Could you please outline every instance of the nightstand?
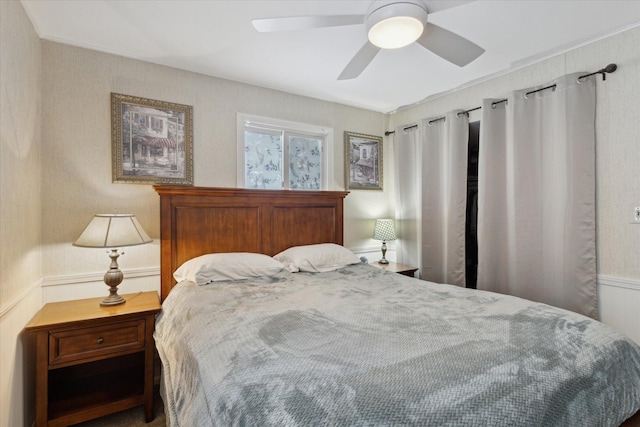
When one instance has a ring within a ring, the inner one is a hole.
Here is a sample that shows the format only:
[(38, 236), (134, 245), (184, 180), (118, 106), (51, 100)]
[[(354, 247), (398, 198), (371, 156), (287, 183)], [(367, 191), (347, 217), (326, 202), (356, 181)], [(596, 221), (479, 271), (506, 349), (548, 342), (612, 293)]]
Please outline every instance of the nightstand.
[(123, 295), (126, 300), (124, 304), (113, 306), (99, 306), (104, 297), (45, 304), (24, 329), (36, 335), (36, 426), (66, 426), (138, 406), (144, 405), (146, 422), (153, 420), (153, 384), (154, 342), (153, 337), (155, 318), (161, 307), (157, 292), (142, 292)]
[(374, 262), (369, 265), (388, 271), (396, 273), (411, 277), (414, 277), (414, 273), (418, 270), (418, 268), (407, 265), (391, 262), (387, 264), (379, 264), (378, 262)]

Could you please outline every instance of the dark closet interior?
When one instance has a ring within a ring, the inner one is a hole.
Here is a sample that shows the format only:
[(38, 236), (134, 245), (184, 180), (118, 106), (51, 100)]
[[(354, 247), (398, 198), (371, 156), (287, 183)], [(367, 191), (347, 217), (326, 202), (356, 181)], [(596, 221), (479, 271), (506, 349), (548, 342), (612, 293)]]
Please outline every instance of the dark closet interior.
[(477, 234), (478, 183), (478, 167), (479, 141), (480, 121), (469, 123), (468, 159), (467, 174), (467, 203), (466, 214), (465, 237), (465, 254), (466, 261), (465, 266), (466, 288), (476, 288), (477, 280), (478, 253)]

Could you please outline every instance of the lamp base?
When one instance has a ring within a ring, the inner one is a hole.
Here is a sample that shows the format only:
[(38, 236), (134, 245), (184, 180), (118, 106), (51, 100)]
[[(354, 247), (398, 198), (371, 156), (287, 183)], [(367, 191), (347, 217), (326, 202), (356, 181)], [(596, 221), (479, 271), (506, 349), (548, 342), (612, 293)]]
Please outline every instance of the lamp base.
[(125, 298), (117, 294), (117, 288), (114, 289), (116, 290), (107, 297), (100, 302), (101, 307), (102, 306), (110, 306), (122, 304), (126, 302)]
[(386, 243), (387, 242), (383, 241), (381, 249), (382, 253), (382, 258), (377, 262), (380, 264), (389, 264), (389, 262), (386, 258), (385, 255), (386, 257), (387, 248)]
[(127, 301), (117, 293), (118, 289), (118, 285), (122, 282), (124, 276), (119, 267), (117, 261), (119, 254), (117, 249), (111, 249), (109, 256), (111, 259), (110, 269), (104, 274), (104, 282), (109, 288), (109, 295), (99, 304), (102, 306), (109, 306), (122, 304)]

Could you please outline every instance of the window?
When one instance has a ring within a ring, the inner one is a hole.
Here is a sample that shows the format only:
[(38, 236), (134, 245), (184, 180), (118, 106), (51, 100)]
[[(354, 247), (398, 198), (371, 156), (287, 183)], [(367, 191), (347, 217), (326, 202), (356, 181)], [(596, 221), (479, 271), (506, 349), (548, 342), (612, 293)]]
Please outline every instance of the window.
[(262, 189), (319, 190), (328, 189), (328, 181), (333, 172), (329, 166), (332, 129), (305, 124), (238, 114), (238, 187)]

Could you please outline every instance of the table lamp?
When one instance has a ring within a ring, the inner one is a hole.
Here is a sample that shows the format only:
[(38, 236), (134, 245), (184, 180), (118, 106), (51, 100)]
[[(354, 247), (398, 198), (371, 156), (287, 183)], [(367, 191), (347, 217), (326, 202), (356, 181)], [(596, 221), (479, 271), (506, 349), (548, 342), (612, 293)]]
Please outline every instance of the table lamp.
[(386, 242), (389, 241), (396, 240), (396, 235), (394, 225), (394, 221), (391, 219), (376, 219), (373, 237), (373, 239), (382, 240), (382, 258), (377, 262), (380, 264), (387, 264), (390, 262), (385, 258), (387, 249)]
[(104, 306), (120, 305), (126, 300), (118, 294), (118, 286), (122, 281), (124, 277), (118, 266), (117, 259), (123, 252), (119, 253), (117, 248), (150, 243), (152, 240), (138, 222), (133, 214), (96, 214), (73, 245), (78, 247), (101, 248), (110, 248), (109, 256), (111, 260), (110, 269), (104, 274), (104, 282), (109, 288), (110, 294), (99, 305)]

